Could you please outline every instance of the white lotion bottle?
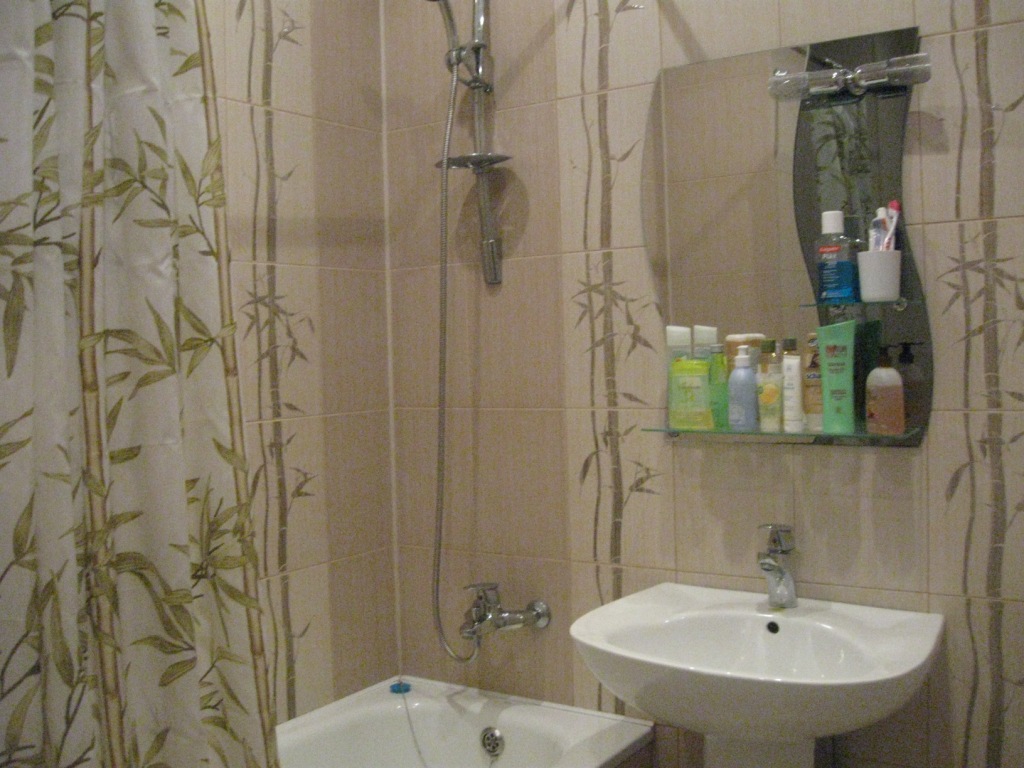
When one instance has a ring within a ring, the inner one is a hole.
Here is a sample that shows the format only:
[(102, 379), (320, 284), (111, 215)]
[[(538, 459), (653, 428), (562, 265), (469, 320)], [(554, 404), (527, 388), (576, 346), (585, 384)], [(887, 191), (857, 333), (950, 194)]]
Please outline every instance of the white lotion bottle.
[(799, 433), (805, 431), (802, 395), (803, 386), (802, 361), (798, 349), (797, 338), (786, 338), (783, 343), (782, 373), (783, 381), (783, 430), (788, 433)]
[(734, 363), (734, 368), (729, 378), (729, 423), (731, 431), (742, 432), (755, 432), (759, 430), (758, 409), (758, 397), (756, 375), (751, 365), (748, 345), (740, 345)]

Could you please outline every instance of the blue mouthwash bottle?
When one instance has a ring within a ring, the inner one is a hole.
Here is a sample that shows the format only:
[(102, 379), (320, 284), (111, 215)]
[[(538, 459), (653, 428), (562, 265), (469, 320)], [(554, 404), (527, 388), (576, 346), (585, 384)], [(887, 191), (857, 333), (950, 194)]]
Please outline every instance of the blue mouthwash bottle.
[(826, 211), (821, 214), (822, 234), (817, 242), (819, 285), (818, 303), (829, 304), (846, 304), (859, 302), (859, 286), (854, 253), (854, 241), (845, 235), (844, 216), (843, 211)]

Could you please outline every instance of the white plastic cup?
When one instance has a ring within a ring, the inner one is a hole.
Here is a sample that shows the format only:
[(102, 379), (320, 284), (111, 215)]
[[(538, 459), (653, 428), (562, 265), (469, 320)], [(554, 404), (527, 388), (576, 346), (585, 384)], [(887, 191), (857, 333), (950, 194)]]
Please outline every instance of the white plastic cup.
[(900, 281), (901, 251), (895, 250), (886, 251), (864, 251), (858, 253), (858, 273), (861, 302), (877, 302), (896, 301), (900, 299)]

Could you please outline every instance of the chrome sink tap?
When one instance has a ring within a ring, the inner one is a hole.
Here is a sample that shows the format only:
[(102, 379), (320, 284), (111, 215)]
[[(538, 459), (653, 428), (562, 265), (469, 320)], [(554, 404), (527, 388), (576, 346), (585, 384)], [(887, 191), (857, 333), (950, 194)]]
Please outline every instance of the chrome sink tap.
[(531, 601), (523, 611), (506, 611), (501, 606), (497, 583), (477, 583), (465, 588), (475, 592), (475, 599), (465, 614), (465, 620), (460, 629), (461, 636), (468, 640), (474, 640), (496, 631), (513, 629), (524, 626), (546, 627), (550, 620), (550, 609), (542, 600)]
[(797, 607), (796, 589), (792, 575), (784, 565), (784, 557), (795, 549), (795, 539), (792, 527), (784, 524), (771, 523), (759, 526), (760, 529), (769, 531), (766, 551), (758, 553), (758, 563), (765, 576), (767, 583), (767, 591), (769, 606), (776, 609)]

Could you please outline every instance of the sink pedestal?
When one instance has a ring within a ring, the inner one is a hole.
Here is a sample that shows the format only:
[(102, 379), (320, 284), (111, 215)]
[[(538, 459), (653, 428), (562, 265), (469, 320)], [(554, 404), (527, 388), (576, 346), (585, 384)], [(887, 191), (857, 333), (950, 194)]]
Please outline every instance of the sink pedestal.
[(813, 739), (794, 742), (776, 742), (738, 739), (721, 736), (706, 735), (704, 746), (704, 768), (750, 768), (754, 765), (758, 768), (813, 768), (815, 743)]

